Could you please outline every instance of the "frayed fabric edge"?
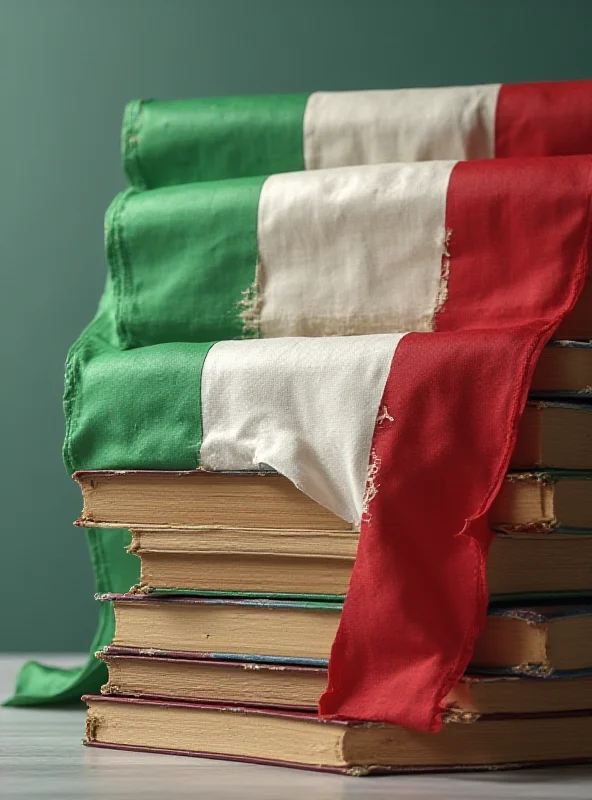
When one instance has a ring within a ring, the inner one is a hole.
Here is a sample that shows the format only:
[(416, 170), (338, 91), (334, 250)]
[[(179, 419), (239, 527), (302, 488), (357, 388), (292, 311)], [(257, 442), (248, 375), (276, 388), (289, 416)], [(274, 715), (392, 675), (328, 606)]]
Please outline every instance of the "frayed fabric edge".
[(255, 270), (255, 277), (252, 283), (245, 289), (241, 293), (241, 300), (236, 304), (239, 311), (239, 318), (242, 324), (242, 330), (243, 338), (261, 338), (261, 314), (263, 301), (262, 298), (262, 282), (263, 274), (261, 262), (258, 260)]

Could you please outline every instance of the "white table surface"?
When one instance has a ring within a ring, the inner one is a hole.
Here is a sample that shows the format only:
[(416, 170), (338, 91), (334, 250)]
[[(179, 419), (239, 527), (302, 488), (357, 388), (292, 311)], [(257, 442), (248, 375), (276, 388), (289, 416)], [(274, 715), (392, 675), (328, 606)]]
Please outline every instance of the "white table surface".
[[(547, 769), (443, 776), (392, 776), (360, 779), (295, 770), (172, 756), (92, 749), (81, 746), (85, 713), (80, 709), (67, 710), (2, 708), (0, 712), (0, 798), (38, 798), (125, 800), (167, 800), (171, 798), (252, 798), (258, 800), (346, 800), (389, 798), (411, 800), (456, 800), (461, 797), (476, 800), (592, 800), (592, 767)], [(0, 699), (10, 695), (18, 668), (30, 655), (0, 657)], [(82, 662), (84, 656), (38, 656), (38, 659), (65, 666), (73, 666)]]

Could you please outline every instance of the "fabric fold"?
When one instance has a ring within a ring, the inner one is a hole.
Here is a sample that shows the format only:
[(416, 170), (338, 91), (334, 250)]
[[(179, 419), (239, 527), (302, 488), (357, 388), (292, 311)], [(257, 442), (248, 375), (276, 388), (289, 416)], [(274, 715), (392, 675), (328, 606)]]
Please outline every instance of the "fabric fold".
[[(391, 296), (415, 314), (430, 295), (430, 325), (416, 333), (213, 342), (165, 342), (123, 350), (118, 305), (131, 285), (112, 274), (97, 318), (70, 351), (66, 384), (67, 432), (64, 453), (67, 469), (243, 469), (266, 457), (304, 490), (361, 524), (360, 547), (330, 664), (330, 683), (320, 708), (323, 715), (397, 723), (421, 730), (438, 729), (442, 698), (461, 676), (483, 622), (487, 598), (485, 562), (490, 536), (485, 515), (506, 471), (538, 352), (574, 304), (588, 272), (592, 157), (469, 162), (429, 167), (431, 175), (445, 175), (426, 189), (428, 256), (414, 263), (415, 235), (389, 224), (392, 252), (406, 254), (397, 267), (403, 282), (419, 263), (429, 276), (398, 294), (397, 283), (390, 285)], [(355, 280), (367, 275), (368, 265), (381, 256), (362, 224), (364, 217), (345, 201), (342, 184), (333, 204), (339, 236), (351, 237)], [(94, 565), (97, 581), (108, 590), (130, 576), (123, 547), (119, 557), (99, 553)], [(312, 233), (306, 262), (322, 271), (329, 258), (339, 270), (342, 251)], [(353, 196), (360, 170), (352, 168), (311, 179), (331, 194), (342, 179)], [(349, 405), (336, 425), (334, 402), (320, 402), (340, 380)], [(40, 696), (50, 683), (32, 667), (31, 682), (38, 681), (38, 692), (21, 684), (22, 697)], [(379, 222), (390, 208), (389, 191), (375, 193), (375, 215)], [(57, 697), (93, 677), (84, 672), (58, 688)], [(291, 243), (272, 257), (279, 271), (295, 251)], [(152, 241), (165, 252), (165, 224)], [(231, 417), (236, 430), (230, 442), (223, 438)], [(419, 202), (407, 180), (407, 201)], [(167, 272), (162, 266), (159, 280), (166, 287)], [(371, 169), (381, 176), (393, 167)], [(272, 449), (281, 434), (281, 453)], [(353, 447), (342, 446), (349, 435)]]
[(569, 81), (405, 89), (334, 92), (317, 91), (307, 95), (280, 95), (163, 101), (133, 101), (125, 112), (122, 136), (123, 161), (130, 184), (139, 190), (168, 185), (295, 171), (391, 162), (437, 160), (468, 160), (497, 157), (576, 155), (589, 153), (592, 136), (592, 81)]
[[(503, 160), (484, 173), (484, 184), (472, 188), (460, 228), (452, 229), (446, 220), (446, 205), (451, 202), (450, 179), (465, 162), (441, 161), (349, 167), (167, 188), (143, 193), (129, 191), (117, 197), (106, 215), (106, 247), (113, 292), (113, 310), (118, 347), (126, 349), (176, 342), (203, 342), (227, 339), (352, 335), (435, 330), (438, 318), (457, 318), (457, 326), (478, 324), (489, 292), (500, 293), (499, 302), (507, 306), (509, 321), (523, 302), (534, 302), (535, 294), (523, 297), (524, 290), (532, 291), (517, 274), (509, 278), (501, 273), (511, 263), (503, 230), (497, 231), (500, 264), (487, 258), (477, 271), (489, 280), (476, 296), (467, 289), (474, 266), (461, 269), (458, 259), (450, 276), (446, 268), (449, 237), (479, 228), (479, 219), (489, 211), (489, 195), (495, 174), (510, 170), (517, 178), (507, 198), (500, 197), (495, 213), (507, 216), (512, 196), (523, 197), (512, 213), (523, 213), (531, 200), (519, 187), (529, 185), (529, 174), (542, 168), (538, 161)], [(490, 238), (483, 239), (482, 252), (492, 247)], [(559, 171), (567, 170), (567, 162), (557, 161)], [(475, 242), (475, 258), (483, 256)], [(536, 246), (544, 251), (544, 236)]]
[(126, 191), (117, 196), (106, 213), (105, 226), (106, 253), (113, 290), (113, 311), (119, 347), (128, 348), (171, 342), (200, 342), (244, 337), (245, 325), (242, 313), (245, 298), (254, 283), (257, 258), (257, 212), (260, 193), (265, 177), (164, 188), (151, 192)]
[[(592, 158), (505, 163), (479, 162), (457, 164), (450, 181), (445, 226), (451, 232), (445, 266), (451, 283), (462, 283), (464, 303), (437, 316), (437, 332), (405, 336), (395, 354), (381, 403), (392, 419), (378, 419), (373, 444), (375, 493), (362, 523), (359, 548), (329, 666), (329, 685), (319, 704), (322, 716), (392, 722), (423, 731), (439, 731), (444, 698), (464, 674), (485, 619), (487, 604), (486, 559), (492, 536), (485, 517), (507, 470), (531, 379), (541, 349), (576, 301), (589, 271), (592, 186)], [(467, 224), (475, 196), (483, 202), (483, 213)]]
[(355, 167), (171, 187), (148, 192), (127, 191), (114, 200), (106, 216), (106, 249), (114, 295), (114, 310), (120, 347), (128, 348), (180, 341), (195, 342), (261, 337), (346, 335), (431, 330), (440, 288), (441, 257), (445, 247), (445, 210), (448, 181), (455, 162)]

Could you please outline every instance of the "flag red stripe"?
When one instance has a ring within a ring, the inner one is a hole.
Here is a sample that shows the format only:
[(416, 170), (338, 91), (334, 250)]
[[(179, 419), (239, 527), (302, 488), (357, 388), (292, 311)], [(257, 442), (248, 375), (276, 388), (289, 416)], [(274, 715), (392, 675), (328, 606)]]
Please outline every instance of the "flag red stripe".
[(568, 81), (513, 84), (506, 84), (501, 87), (497, 102), (495, 129), (495, 156), (504, 157), (586, 154), (592, 152), (592, 81)]
[(491, 538), (485, 516), (507, 469), (536, 359), (550, 335), (575, 302), (588, 270), (592, 157), (518, 162), (466, 162), (455, 166), (448, 189), (446, 222), (451, 234), (449, 298), (438, 320), (438, 333), (408, 334), (396, 350), (382, 400), (393, 420), (378, 421), (373, 442), (377, 492), (362, 527), (357, 558), (330, 662), (328, 688), (321, 700), (320, 712), (323, 716), (392, 722), (423, 731), (439, 729), (443, 698), (459, 680), (471, 657), (475, 638), (483, 626), (487, 607), (486, 556)]

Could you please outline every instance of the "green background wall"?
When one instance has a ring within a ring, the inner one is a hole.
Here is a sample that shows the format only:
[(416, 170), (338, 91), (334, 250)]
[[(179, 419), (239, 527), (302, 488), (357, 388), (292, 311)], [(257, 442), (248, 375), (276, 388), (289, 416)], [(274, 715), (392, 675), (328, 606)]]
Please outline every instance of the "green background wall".
[(103, 284), (105, 270), (102, 246), (104, 208), (124, 183), (119, 163), (119, 127), (123, 105), (131, 98), (352, 89), (592, 77), (592, 3), (583, 0), (229, 0), (0, 0), (0, 197), (2, 386), (0, 392), (2, 431), (0, 566), (0, 650), (86, 650), (94, 629), (93, 585), (82, 532), (71, 526), (81, 507), (78, 491), (63, 470), (60, 453), (63, 425), (61, 403), (63, 361), (68, 347), (92, 315)]

